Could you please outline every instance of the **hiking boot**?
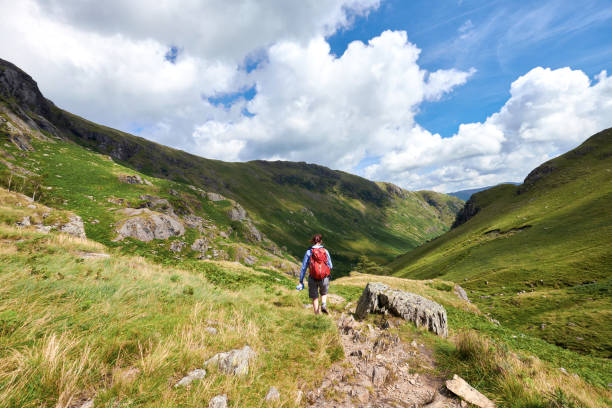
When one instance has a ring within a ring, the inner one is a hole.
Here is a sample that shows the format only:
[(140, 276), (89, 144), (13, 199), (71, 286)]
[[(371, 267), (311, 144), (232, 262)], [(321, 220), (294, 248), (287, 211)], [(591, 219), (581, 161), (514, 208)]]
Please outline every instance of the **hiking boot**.
[(325, 304), (322, 304), (321, 307), (321, 311), (326, 314), (330, 314), (329, 313)]

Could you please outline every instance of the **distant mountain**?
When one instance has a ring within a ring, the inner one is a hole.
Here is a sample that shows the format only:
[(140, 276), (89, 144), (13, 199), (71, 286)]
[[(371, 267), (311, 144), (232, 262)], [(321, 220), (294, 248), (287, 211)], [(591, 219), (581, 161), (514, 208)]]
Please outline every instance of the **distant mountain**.
[[(462, 190), (454, 192), (447, 193), (447, 194), (458, 198), (464, 201), (467, 201), (474, 194), (491, 188), (495, 186), (489, 186), (485, 187)], [(518, 185), (521, 183), (509, 182), (504, 182), (506, 183), (501, 183), (497, 185), (504, 184), (509, 184)]]
[[(109, 157), (126, 172), (139, 172), (140, 177), (156, 178), (153, 188), (140, 187), (143, 194), (174, 202), (173, 208), (185, 207), (194, 210), (199, 206), (208, 211), (207, 202), (201, 202), (198, 190), (220, 194), (246, 211), (250, 223), (279, 248), (285, 248), (293, 257), (301, 257), (313, 232), (322, 232), (338, 266), (335, 273), (346, 273), (361, 254), (381, 263), (447, 231), (463, 204), (458, 198), (432, 192), (411, 192), (387, 183), (376, 183), (354, 175), (313, 164), (277, 161), (254, 161), (243, 163), (233, 163), (207, 159), (174, 149), (113, 129), (96, 124), (58, 108), (41, 94), (35, 81), (27, 74), (9, 62), (0, 60), (0, 112), (4, 121), (2, 137), (20, 148), (23, 158), (8, 153), (0, 162), (0, 170), (5, 169), (0, 184), (6, 185), (19, 167), (44, 188), (38, 192), (44, 199), (66, 201), (69, 209), (84, 217), (88, 203), (62, 193), (60, 188), (76, 190), (76, 182), (81, 195), (94, 197), (102, 191), (107, 191), (102, 202), (107, 203), (108, 195), (129, 202), (125, 187), (109, 181), (108, 176), (112, 169), (113, 162), (97, 167), (90, 165), (90, 161), (98, 162), (84, 148)], [(213, 214), (221, 210), (212, 206), (207, 216), (225, 228), (234, 223), (234, 232), (241, 228), (225, 215), (215, 220)], [(72, 164), (70, 169), (51, 158), (70, 152)], [(59, 181), (78, 177), (72, 186), (60, 186)], [(169, 194), (170, 189), (181, 193), (181, 198)], [(109, 246), (111, 237), (100, 232)], [(192, 245), (195, 236), (186, 241), (186, 245)], [(100, 226), (86, 227), (92, 230), (101, 230)], [(171, 180), (174, 184), (164, 183), (160, 180)], [(40, 154), (49, 149), (47, 157)]]
[(425, 279), (437, 277), (457, 282), (468, 289), (471, 298), (484, 311), (490, 313), (504, 325), (530, 332), (552, 343), (585, 353), (608, 357), (612, 357), (612, 274), (612, 129), (607, 129), (591, 137), (577, 148), (543, 164), (532, 171), (521, 185), (500, 185), (475, 194), (468, 200), (451, 231), (398, 258), (389, 265), (396, 276)]

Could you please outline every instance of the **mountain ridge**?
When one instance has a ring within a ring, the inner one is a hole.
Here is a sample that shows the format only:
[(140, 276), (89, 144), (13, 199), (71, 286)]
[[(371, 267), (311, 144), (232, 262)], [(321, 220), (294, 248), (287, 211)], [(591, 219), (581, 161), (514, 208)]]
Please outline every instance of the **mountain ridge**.
[[(345, 274), (363, 252), (382, 264), (400, 253), (413, 248), (447, 230), (463, 203), (459, 200), (432, 192), (411, 193), (396, 186), (389, 188), (357, 176), (318, 165), (299, 162), (270, 162), (259, 160), (241, 163), (225, 162), (204, 158), (91, 122), (61, 109), (44, 97), (31, 77), (13, 64), (0, 60), (0, 102), (4, 104), (3, 111), (7, 117), (15, 115), (41, 137), (69, 140), (81, 146), (112, 158), (116, 162), (149, 176), (171, 180), (221, 194), (240, 203), (247, 210), (255, 224), (261, 231), (280, 246), (286, 246), (294, 256), (299, 257), (307, 243), (307, 237), (315, 232), (323, 232), (329, 245), (333, 246), (338, 263)], [(28, 132), (21, 132), (21, 136), (8, 135), (13, 141), (27, 146)]]
[(592, 353), (609, 358), (612, 352), (610, 325), (605, 323), (611, 318), (610, 292), (612, 263), (612, 212), (612, 128), (599, 132), (574, 149), (542, 164), (531, 171), (522, 185), (500, 185), (473, 195), (459, 214), (453, 228), (442, 236), (397, 258), (388, 265), (396, 276), (425, 279), (438, 278), (456, 281), (468, 289), (474, 302), (501, 322), (514, 328), (532, 332), (552, 343), (584, 353)]

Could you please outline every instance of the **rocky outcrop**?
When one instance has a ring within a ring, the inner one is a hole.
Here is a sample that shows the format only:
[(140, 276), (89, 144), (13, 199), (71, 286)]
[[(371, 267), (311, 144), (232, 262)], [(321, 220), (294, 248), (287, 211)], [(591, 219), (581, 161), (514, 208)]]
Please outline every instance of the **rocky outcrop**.
[(392, 289), (388, 286), (384, 284), (375, 282), (368, 283), (361, 296), (358, 303), (355, 314), (359, 319), (363, 319), (368, 313), (383, 313), (387, 312), (391, 314), (413, 322), (419, 327), (422, 326), (442, 337), (447, 337), (448, 331), (447, 315), (445, 309), (439, 304), (416, 294)]
[(202, 194), (203, 196), (205, 195), (208, 200), (215, 202), (220, 201), (227, 200), (227, 198), (220, 194), (212, 192), (207, 192)]
[(166, 239), (175, 236), (182, 236), (185, 232), (184, 226), (175, 218), (168, 215), (155, 212), (145, 209), (129, 211), (128, 214), (138, 215), (122, 222), (117, 229), (118, 236), (115, 240), (120, 240), (129, 237), (146, 242), (156, 239)]
[(189, 228), (197, 229), (201, 228), (203, 224), (203, 220), (202, 217), (196, 216), (192, 214), (191, 215), (187, 215), (183, 217), (184, 224)]
[(256, 357), (256, 353), (247, 345), (240, 349), (235, 349), (227, 352), (219, 353), (206, 361), (205, 365), (216, 365), (219, 370), (227, 374), (242, 376), (248, 373), (250, 362)]
[(466, 222), (473, 217), (479, 212), (481, 208), (476, 204), (476, 202), (472, 196), (465, 204), (463, 208), (457, 213), (455, 220), (450, 228), (455, 228), (462, 224)]
[(238, 203), (234, 203), (234, 204), (227, 214), (229, 218), (233, 221), (241, 221), (247, 219), (247, 213), (245, 209), (239, 204)]
[(82, 238), (86, 238), (83, 221), (79, 216), (75, 215), (71, 215), (68, 222), (64, 224), (59, 226), (59, 231), (75, 236)]
[(119, 181), (124, 183), (131, 184), (143, 184), (150, 185), (152, 184), (138, 175), (119, 175), (118, 177)]

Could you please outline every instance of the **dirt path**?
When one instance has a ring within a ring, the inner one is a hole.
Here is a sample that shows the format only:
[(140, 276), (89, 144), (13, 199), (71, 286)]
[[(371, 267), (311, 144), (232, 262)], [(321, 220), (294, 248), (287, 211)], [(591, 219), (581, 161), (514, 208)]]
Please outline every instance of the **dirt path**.
[[(413, 340), (410, 345), (402, 342), (397, 335), (392, 334), (386, 329), (355, 321), (352, 316), (343, 313), (335, 316), (346, 358), (341, 362), (335, 363), (327, 372), (320, 387), (307, 394), (308, 407), (386, 407), (402, 407), (457, 408), (462, 407), (460, 401), (450, 396), (443, 386), (443, 380), (425, 373), (435, 365), (430, 350)], [(392, 320), (382, 327), (393, 325)]]

